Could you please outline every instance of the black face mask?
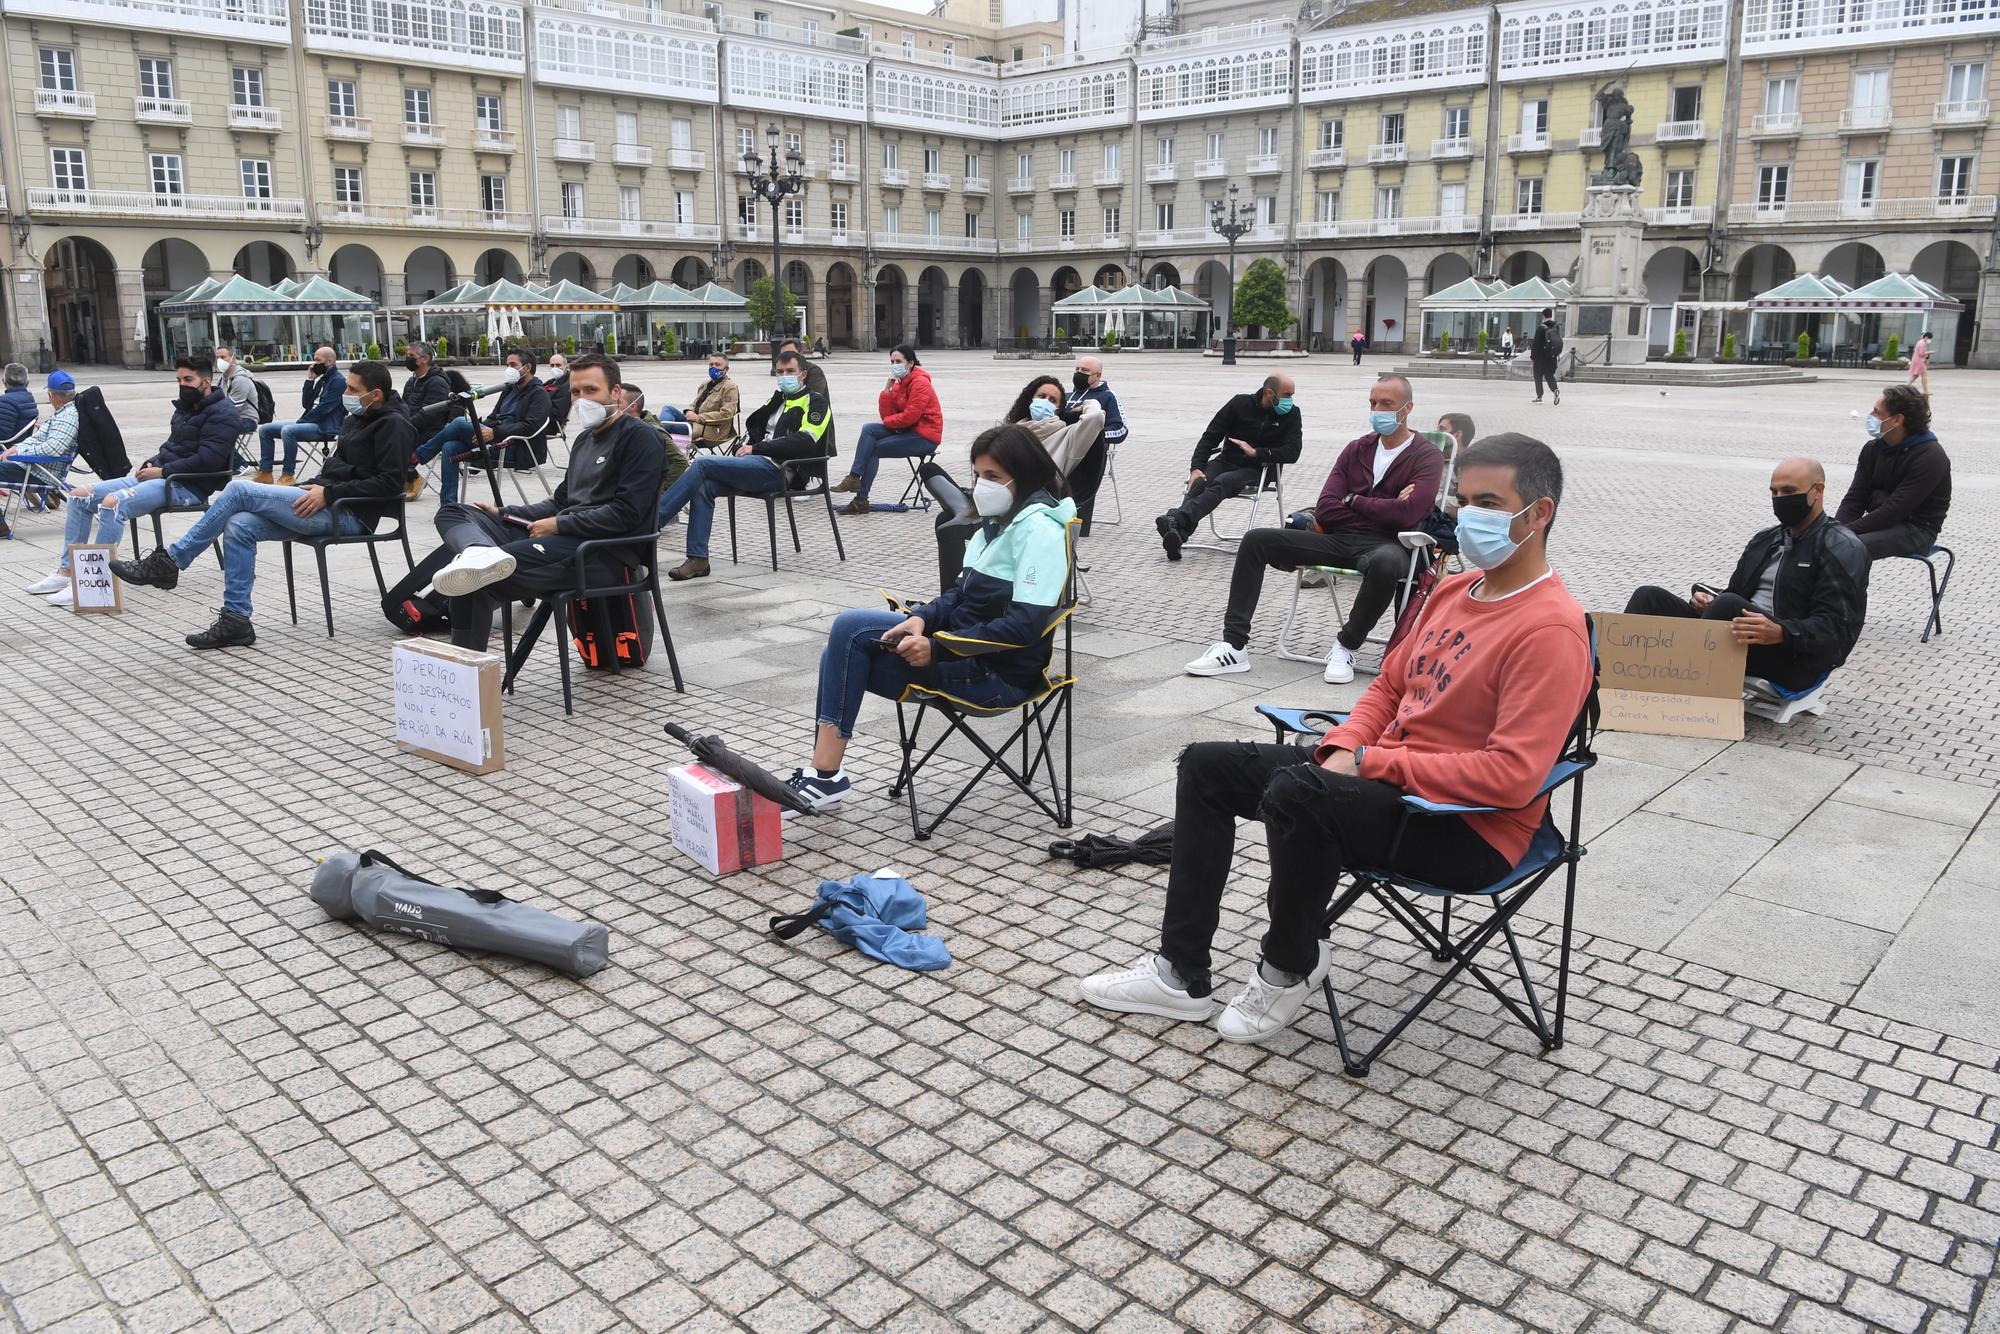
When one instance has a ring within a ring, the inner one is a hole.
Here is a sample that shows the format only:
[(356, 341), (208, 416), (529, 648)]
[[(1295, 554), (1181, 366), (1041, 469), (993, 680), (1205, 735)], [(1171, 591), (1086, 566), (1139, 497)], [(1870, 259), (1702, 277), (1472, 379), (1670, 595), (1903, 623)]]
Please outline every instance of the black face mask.
[(179, 409), (185, 412), (192, 412), (198, 408), (207, 396), (199, 388), (188, 386), (183, 386), (178, 389), (176, 404)]
[(1805, 522), (1811, 511), (1810, 493), (1794, 493), (1783, 495), (1773, 495), (1772, 500), (1773, 513), (1780, 523), (1789, 528), (1796, 528)]
[(323, 364), (315, 362), (311, 368), (310, 373), (314, 378), (318, 378), (324, 375), (328, 368)]
[(1088, 389), (1090, 385), (1090, 377), (1087, 373), (1079, 371), (1073, 374), (1072, 382), (1077, 392), (1082, 392)]
[(403, 363), (406, 369), (414, 373), (419, 370), (419, 361), (414, 355), (405, 357)]

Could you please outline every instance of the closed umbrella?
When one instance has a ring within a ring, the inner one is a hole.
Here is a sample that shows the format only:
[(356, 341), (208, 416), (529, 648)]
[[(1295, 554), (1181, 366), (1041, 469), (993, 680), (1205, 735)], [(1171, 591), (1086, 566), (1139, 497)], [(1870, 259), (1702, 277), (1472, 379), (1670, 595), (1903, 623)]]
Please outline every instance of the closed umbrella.
[(712, 734), (697, 736), (671, 722), (664, 725), (667, 734), (688, 746), (698, 762), (788, 809), (800, 814), (815, 814), (813, 808), (783, 781), (759, 765), (731, 750), (719, 735)]

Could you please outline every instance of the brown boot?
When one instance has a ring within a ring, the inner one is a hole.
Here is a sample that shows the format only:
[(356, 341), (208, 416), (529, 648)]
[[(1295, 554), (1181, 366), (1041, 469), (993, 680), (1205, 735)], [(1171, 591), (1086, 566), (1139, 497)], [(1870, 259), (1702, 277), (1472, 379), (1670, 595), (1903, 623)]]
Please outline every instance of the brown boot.
[(871, 513), (871, 505), (866, 495), (856, 495), (854, 499), (847, 504), (838, 508), (837, 513), (849, 516), (859, 516)]
[(858, 475), (850, 474), (830, 489), (836, 494), (850, 494), (855, 493), (859, 490), (860, 482)]
[(255, 483), (267, 485), (274, 483), (274, 474), (269, 470), (260, 469), (253, 472), (251, 480)]
[(295, 475), (290, 472), (281, 473), (277, 480), (277, 485), (284, 486), (295, 486), (296, 482)]
[(425, 480), (421, 474), (411, 477), (404, 491), (404, 498), (406, 502), (413, 502), (419, 498), (425, 487)]
[(683, 581), (710, 576), (710, 563), (707, 558), (697, 557), (689, 557), (668, 572), (669, 579), (675, 581)]

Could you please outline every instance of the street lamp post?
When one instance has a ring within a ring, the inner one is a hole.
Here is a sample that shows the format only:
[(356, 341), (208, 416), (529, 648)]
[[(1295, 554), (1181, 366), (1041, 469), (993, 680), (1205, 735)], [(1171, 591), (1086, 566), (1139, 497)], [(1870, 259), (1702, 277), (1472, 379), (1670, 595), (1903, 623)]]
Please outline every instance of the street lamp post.
[(1238, 240), (1252, 229), (1252, 211), (1243, 207), (1238, 198), (1239, 187), (1233, 184), (1229, 187), (1227, 206), (1222, 198), (1210, 201), (1210, 218), (1212, 231), (1228, 240), (1229, 247), (1229, 271), (1222, 358), (1222, 365), (1235, 366), (1237, 341), (1234, 332), (1233, 303), (1236, 274), (1236, 248)]
[(781, 254), (781, 210), (784, 199), (803, 192), (802, 157), (797, 149), (790, 150), (781, 159), (779, 149), (779, 128), (773, 123), (767, 126), (768, 156), (761, 156), (749, 149), (742, 156), (742, 169), (746, 184), (755, 196), (769, 203), (773, 210), (773, 236), (772, 299), (776, 329), (770, 342), (774, 360), (778, 343), (788, 333), (788, 322), (782, 299), (784, 284)]

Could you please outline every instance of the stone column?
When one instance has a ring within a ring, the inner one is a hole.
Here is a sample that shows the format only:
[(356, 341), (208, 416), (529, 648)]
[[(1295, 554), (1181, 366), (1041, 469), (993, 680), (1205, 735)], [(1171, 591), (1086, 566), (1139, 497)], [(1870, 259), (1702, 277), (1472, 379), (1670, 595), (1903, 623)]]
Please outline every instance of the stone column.
[(14, 359), (32, 367), (36, 365), (40, 350), (50, 342), (50, 333), (45, 320), (46, 296), (43, 271), (39, 265), (24, 263), (0, 273), (0, 280), (5, 282), (5, 306), (8, 320), (7, 337)]
[(901, 340), (915, 346), (917, 342), (919, 307), (919, 282), (911, 278), (906, 273), (904, 284), (904, 311)]
[(118, 269), (116, 273), (117, 310), (114, 327), (105, 327), (100, 330), (107, 341), (103, 353), (108, 361), (129, 368), (139, 368), (145, 366), (147, 347), (152, 334), (146, 329), (146, 308), (143, 269)]
[(864, 261), (854, 292), (855, 343), (858, 350), (868, 352), (876, 351), (876, 324), (875, 313), (876, 281)]
[(960, 347), (959, 288), (948, 283), (942, 290), (941, 300), (942, 308), (938, 314), (937, 344), (940, 348), (953, 349)]
[(1357, 327), (1372, 339), (1374, 331), (1365, 324), (1367, 294), (1366, 265), (1350, 271), (1346, 309), (1346, 327), (1335, 331), (1335, 337), (1344, 345), (1350, 338)]
[(1424, 349), (1424, 335), (1421, 302), (1426, 293), (1426, 280), (1424, 274), (1412, 273), (1408, 277), (1404, 314), (1400, 330), (1403, 334), (1402, 345), (1405, 354), (1413, 355)]
[(1985, 369), (2000, 368), (2000, 321), (1994, 318), (1994, 312), (2000, 312), (2000, 269), (1989, 267), (1982, 272), (1977, 300), (1978, 330), (1968, 356), (1968, 366)]

